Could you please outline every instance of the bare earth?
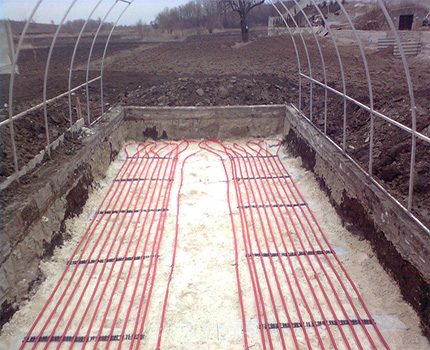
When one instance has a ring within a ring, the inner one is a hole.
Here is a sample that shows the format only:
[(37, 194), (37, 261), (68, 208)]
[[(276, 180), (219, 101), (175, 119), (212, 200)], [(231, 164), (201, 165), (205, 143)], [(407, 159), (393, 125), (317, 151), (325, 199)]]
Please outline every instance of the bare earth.
[[(147, 45), (113, 43), (109, 53), (105, 83), (105, 101), (111, 104), (176, 106), (181, 105), (220, 105), (298, 103), (298, 73), (297, 61), (291, 39), (287, 37), (266, 37), (261, 34), (253, 36), (249, 45), (238, 44), (239, 36), (233, 33), (222, 33), (214, 35), (193, 36), (182, 42), (154, 43)], [(374, 174), (395, 196), (405, 203), (408, 191), (411, 139), (410, 135), (377, 118), (375, 124)], [(368, 51), (367, 56), (369, 63), (375, 99), (375, 109), (411, 127), (410, 104), (402, 66), (399, 61), (388, 53)], [(16, 112), (22, 110), (40, 100), (44, 63), (47, 49), (24, 50), (20, 63), (23, 73), (18, 77), (16, 93)], [(430, 60), (418, 56), (409, 60), (417, 105), (417, 130), (430, 136)], [(369, 157), (369, 114), (348, 102), (347, 111), (347, 150), (366, 170)], [(44, 147), (45, 137), (42, 111), (37, 111), (16, 123), (18, 150), (21, 166), (28, 161)], [(414, 211), (423, 222), (430, 225), (430, 146), (418, 141), (417, 151)], [(347, 93), (364, 103), (369, 103), (369, 92), (358, 47), (345, 43), (340, 49), (345, 68)], [(49, 84), (49, 96), (65, 91), (67, 86), (67, 72), (72, 46), (55, 50)], [(327, 131), (329, 136), (340, 143), (342, 139), (343, 111), (343, 102), (340, 97), (329, 94), (328, 124)], [(327, 81), (331, 86), (341, 90), (340, 71), (332, 42), (326, 38), (320, 38), (327, 70)], [(55, 139), (68, 125), (67, 99), (63, 99), (48, 109), (49, 115), (51, 139)], [(1, 128), (0, 176), (10, 175), (13, 170), (8, 128)], [(324, 93), (322, 89), (314, 86), (313, 117), (322, 130), (324, 117)], [(322, 80), (322, 64), (313, 37), (308, 37), (306, 41), (309, 47), (313, 76)], [(100, 112), (100, 89), (97, 83), (91, 87), (91, 106), (94, 119)], [(303, 87), (303, 109), (309, 117), (309, 85), (305, 81)], [(98, 45), (94, 53), (91, 77), (98, 75), (96, 68), (103, 46)], [(308, 64), (298, 36), (296, 41), (300, 51), (303, 72), (309, 74)], [(76, 67), (83, 67), (89, 47), (83, 47), (78, 53)], [(75, 83), (82, 81), (85, 72), (77, 70), (74, 74)], [(1, 96), (3, 104), (7, 95), (7, 84), (2, 84)], [(83, 91), (77, 94), (84, 110), (86, 98)]]

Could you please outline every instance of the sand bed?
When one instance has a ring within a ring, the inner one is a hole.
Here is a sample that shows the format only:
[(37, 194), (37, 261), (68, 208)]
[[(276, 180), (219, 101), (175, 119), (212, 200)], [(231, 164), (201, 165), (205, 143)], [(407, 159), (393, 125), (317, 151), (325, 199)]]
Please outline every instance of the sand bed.
[[(156, 348), (177, 233), (176, 258), (166, 306), (161, 349), (244, 349), (243, 323), (237, 287), (235, 247), (227, 194), (227, 183), (223, 164), (231, 178), (231, 164), (225, 155), (223, 162), (215, 155), (200, 149), (198, 143), (191, 143), (186, 151), (179, 155), (177, 162), (169, 158), (128, 158), (124, 150), (110, 168), (106, 177), (92, 194), (82, 215), (66, 222), (72, 239), (56, 251), (52, 259), (40, 265), (47, 278), (33, 296), (3, 329), (0, 339), (0, 349), (17, 348), (44, 306), (68, 262), (72, 262), (50, 304), (31, 334), (63, 334), (95, 337), (87, 344), (92, 348), (98, 335), (124, 335), (123, 346), (129, 347), (131, 342), (141, 342), (141, 348)], [(254, 159), (236, 160), (242, 166), (241, 181), (236, 181), (239, 197), (230, 178), (230, 196), (233, 222), (237, 237), (238, 266), (248, 343), (254, 349), (262, 348), (260, 323), (293, 322), (310, 322), (310, 314), (319, 322), (324, 315), (327, 320), (369, 318), (336, 258), (338, 258), (353, 281), (383, 336), (391, 349), (430, 349), (428, 342), (420, 333), (418, 318), (410, 306), (402, 301), (399, 290), (378, 263), (368, 243), (359, 240), (347, 231), (310, 173), (303, 170), (298, 160), (281, 151), (279, 155), (289, 174), (275, 166), (272, 159)], [(341, 349), (346, 348), (343, 337), (347, 338), (352, 348), (357, 348), (353, 337), (358, 337), (366, 348), (370, 348), (365, 328), (381, 349), (372, 326), (321, 327), (284, 328), (282, 332), (286, 346), (294, 349), (293, 332), (301, 349), (306, 349), (306, 334), (313, 348), (319, 348), (318, 333), (327, 349), (332, 348), (330, 334)], [(261, 290), (259, 300), (266, 310), (267, 320), (257, 311), (249, 266), (254, 276), (258, 276)], [(279, 329), (263, 329), (265, 339), (270, 334), (274, 348), (282, 348), (282, 341)], [(89, 226), (94, 228), (86, 247), (81, 246), (74, 252)], [(140, 333), (143, 312), (150, 286), (152, 290), (144, 327)], [(313, 212), (325, 235), (327, 243), (310, 218), (309, 209)], [(176, 227), (177, 198), (181, 192), (177, 232)], [(129, 157), (140, 147), (133, 144), (127, 147)], [(54, 318), (43, 331), (43, 324), (51, 312)], [(98, 348), (105, 348), (107, 343), (100, 339)], [(249, 233), (250, 245), (242, 237)], [(64, 291), (64, 299), (53, 309)], [(118, 191), (108, 190), (113, 182)], [(180, 190), (182, 165), (184, 182)], [(118, 341), (112, 341), (111, 348), (117, 348)], [(266, 145), (273, 146), (277, 142), (268, 140)], [(172, 172), (166, 171), (165, 164), (170, 164)], [(80, 349), (83, 343), (76, 343), (73, 348)], [(54, 341), (48, 348), (55, 348), (58, 343)], [(71, 342), (65, 342), (63, 348), (69, 348)], [(305, 201), (299, 201), (299, 190)], [(268, 203), (283, 204), (266, 207)], [(275, 272), (279, 280), (278, 285), (274, 279)], [(122, 167), (126, 160), (129, 168)]]

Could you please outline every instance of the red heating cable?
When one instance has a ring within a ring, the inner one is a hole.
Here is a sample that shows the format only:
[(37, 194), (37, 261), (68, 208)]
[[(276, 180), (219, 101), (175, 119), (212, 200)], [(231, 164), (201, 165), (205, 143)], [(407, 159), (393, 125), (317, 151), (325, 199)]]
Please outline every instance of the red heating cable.
[[(266, 210), (265, 211), (266, 217), (275, 249), (285, 277), (299, 318), (300, 324), (304, 324), (303, 318), (289, 277), (282, 259), (280, 251), (277, 245), (275, 236), (271, 228), (269, 217)], [(248, 178), (253, 178), (262, 203), (264, 202), (263, 196), (259, 184), (256, 179), (256, 175), (250, 162), (249, 161), (249, 166), (251, 173), (250, 175), (245, 165)], [(311, 318), (312, 323), (315, 324), (315, 321), (299, 284), (298, 285), (301, 297), (305, 304), (305, 307)], [(278, 219), (275, 214), (274, 208), (270, 207), (277, 228), (283, 242), (282, 231)], [(268, 193), (265, 184), (264, 186), (265, 181), (261, 181), (261, 185), (267, 201), (272, 204), (272, 202)], [(297, 285), (298, 280), (291, 262), (291, 258), (287, 253), (287, 258), (294, 278)], [(311, 348), (310, 340), (305, 326), (303, 330), (308, 348)], [(244, 153), (248, 156), (252, 156), (250, 152), (236, 144), (233, 146)], [(318, 328), (316, 328), (316, 333), (320, 344), (323, 349), (325, 348), (319, 333)], [(260, 177), (260, 173), (257, 166), (257, 161), (253, 160), (258, 177)], [(284, 243), (284, 250), (288, 253), (285, 246)], [(271, 253), (268, 246), (268, 253)], [(280, 210), (279, 206), (277, 210)], [(291, 320), (289, 320), (289, 321), (291, 325)]]
[[(123, 228), (123, 224), (127, 216), (129, 220), (123, 233), (121, 239), (114, 258), (116, 262), (121, 250), (124, 240), (127, 235), (128, 229), (132, 222), (136, 211), (135, 210), (129, 215), (124, 215), (123, 219), (117, 229), (116, 237)], [(92, 315), (89, 326), (87, 330), (83, 346), (84, 349), (88, 341), (103, 297), (109, 284), (105, 283), (104, 287), (101, 293), (98, 297), (98, 301)], [(151, 157), (151, 162), (143, 178), (148, 179), (148, 174), (154, 159), (157, 159), (156, 163), (149, 178), (152, 179), (157, 169), (161, 169), (163, 165), (163, 161), (158, 158), (158, 153), (152, 149), (148, 155), (155, 154), (155, 157)], [(103, 269), (99, 276), (96, 286), (93, 289), (93, 293), (85, 311), (82, 316), (80, 326), (81, 326), (85, 318), (93, 300), (97, 292), (98, 286), (104, 273), (104, 265)], [(151, 184), (151, 180), (145, 180), (142, 182), (137, 198), (141, 196), (146, 184)], [(133, 200), (136, 196), (137, 188), (131, 197), (131, 198), (126, 197), (129, 201), (127, 210), (128, 210)], [(109, 273), (106, 280), (109, 281), (114, 269), (117, 264), (112, 264)], [(125, 265), (125, 258), (121, 263), (121, 270), (117, 276), (117, 281)], [(142, 205), (142, 209), (146, 202), (149, 192), (147, 189)], [(135, 202), (134, 209), (137, 209), (138, 201)], [(96, 343), (99, 340), (100, 334), (98, 334), (96, 338)], [(144, 170), (143, 168), (139, 175), (140, 179)], [(145, 217), (149, 216), (149, 211), (147, 211)], [(143, 212), (138, 212), (139, 219), (142, 213)], [(151, 200), (147, 207), (149, 208), (151, 204)], [(110, 249), (107, 256), (110, 257)], [(131, 243), (131, 239), (130, 239), (128, 247)], [(109, 308), (110, 304), (109, 302), (107, 309)], [(125, 254), (127, 257), (128, 250)], [(74, 346), (72, 343), (70, 347)], [(78, 333), (79, 329), (75, 332)]]
[[(304, 276), (308, 284), (310, 290), (315, 302), (325, 324), (327, 324), (327, 320), (321, 306), (317, 296), (310, 280), (307, 272), (301, 260), (297, 249), (291, 234), (290, 230), (280, 207), (276, 206), (279, 212), (286, 231), (294, 252), (297, 258)], [(310, 316), (313, 324), (316, 324), (312, 313), (306, 299), (303, 291), (296, 275), (295, 270), (291, 262), (291, 257), (287, 254), (287, 258), (289, 262), (293, 276), (295, 280), (300, 293), (301, 297), (304, 302)], [(276, 215), (274, 213), (274, 217), (278, 226), (282, 243), (284, 249), (288, 254), (288, 250)], [(328, 328), (329, 335), (335, 348), (337, 347), (332, 334), (330, 328)], [(272, 178), (276, 191), (280, 197), (280, 192), (276, 185), (276, 182), (274, 178)], [(271, 187), (268, 182), (268, 186), (272, 195), (274, 199), (276, 198)], [(266, 177), (267, 175), (263, 167), (263, 176)], [(316, 328), (317, 335), (320, 339), (318, 328)], [(257, 175), (261, 176), (260, 172), (257, 169)], [(258, 159), (261, 167), (261, 160), (257, 158)], [(303, 246), (302, 244), (302, 250), (306, 251)], [(267, 192), (263, 184), (266, 194)], [(282, 204), (286, 205), (285, 204), (282, 200)], [(323, 340), (320, 340), (321, 345)], [(270, 201), (269, 197), (266, 198)]]
[[(121, 294), (115, 314), (111, 327), (109, 334), (112, 334), (116, 325), (123, 300), (126, 292), (126, 288), (124, 288)], [(142, 224), (136, 246), (135, 245), (133, 256), (136, 256), (138, 253), (139, 246), (146, 228), (147, 216), (146, 216)], [(125, 283), (125, 286), (127, 286), (134, 266), (134, 260), (132, 260), (130, 268), (129, 268)], [(167, 185), (170, 186), (172, 178), (167, 179), (161, 179), (161, 181), (167, 181)], [(148, 241), (150, 235), (149, 231), (145, 240), (145, 247)], [(137, 229), (137, 224), (133, 231), (133, 237)], [(140, 279), (140, 275), (139, 278), (137, 278), (135, 283), (138, 284)], [(147, 248), (144, 248), (143, 257), (145, 257), (145, 252)], [(106, 349), (110, 347), (110, 343), (107, 343)], [(112, 295), (114, 295), (114, 291), (117, 287), (115, 286), (114, 290), (112, 291)], [(104, 322), (103, 322), (99, 329), (102, 329)], [(107, 316), (108, 308), (105, 313)], [(162, 190), (163, 186), (161, 186), (160, 191)], [(159, 178), (159, 173), (156, 177)], [(155, 188), (154, 191), (155, 194)], [(137, 220), (140, 221), (140, 219)], [(124, 334), (121, 335), (124, 336)]]
[[(366, 334), (368, 340), (373, 348), (376, 349), (377, 347), (363, 322), (361, 322), (361, 318), (344, 284), (328, 256), (324, 254), (325, 259), (331, 268), (343, 290), (357, 318), (360, 322), (359, 323)], [(327, 272), (323, 266), (319, 257), (317, 255), (316, 258), (325, 275), (327, 280), (329, 283), (344, 314), (346, 313)], [(307, 223), (311, 230), (314, 237), (318, 245), (322, 250), (322, 245), (302, 207), (299, 207)], [(356, 292), (362, 306), (370, 320), (372, 319), (361, 297), (349, 277), (347, 277)], [(293, 207), (294, 212), (305, 234), (305, 236), (309, 243), (313, 246), (301, 219), (297, 213), (296, 209)], [(282, 162), (277, 158), (278, 161), (273, 161), (278, 169), (279, 170), (288, 175), (288, 172)], [(346, 317), (350, 326), (353, 330), (357, 344), (362, 347), (361, 343), (353, 328), (353, 326), (347, 314)], [(389, 348), (373, 321), (372, 322), (373, 326), (385, 347)], [(344, 273), (346, 277), (347, 275), (346, 271), (335, 254), (333, 256)], [(295, 202), (297, 198), (287, 182), (287, 186)], [(332, 250), (331, 247), (322, 231), (321, 232), (329, 248)], [(292, 183), (298, 193), (300, 193), (293, 181)], [(285, 189), (286, 195), (291, 204), (287, 191)], [(269, 161), (275, 171), (275, 168), (270, 160)], [(315, 223), (319, 226), (317, 222), (314, 218)], [(304, 198), (300, 195), (301, 199)], [(266, 150), (267, 153), (270, 153)], [(309, 212), (310, 208), (308, 208)]]
[[(345, 334), (335, 311), (322, 282), (317, 273), (305, 247), (302, 240), (301, 235), (297, 234), (298, 239), (301, 247), (308, 262), (313, 272), (320, 289), (324, 296), (325, 301), (326, 300), (331, 312), (333, 315), (339, 330), (346, 345), (350, 349), (349, 342)], [(348, 321), (348, 324), (352, 332), (351, 334), (356, 335), (354, 327), (351, 322), (345, 310), (343, 305), (340, 301), (339, 297), (335, 290), (332, 288), (336, 299), (345, 317)], [(294, 222), (288, 209), (287, 208), (286, 212), (290, 220), (292, 225), (295, 232), (299, 232), (295, 223)], [(279, 178), (278, 181), (280, 183), (285, 195), (290, 203), (288, 204), (294, 204), (291, 201), (282, 181)], [(301, 227), (305, 232), (305, 236), (312, 250), (315, 251), (315, 248), (309, 239), (306, 232), (302, 225)], [(321, 268), (325, 274), (326, 278), (331, 286), (333, 285), (327, 274), (323, 266), (319, 264)], [(266, 166), (270, 174), (270, 170), (267, 164), (267, 160), (265, 158), (263, 162)], [(281, 196), (282, 203), (286, 208), (286, 205)], [(333, 345), (337, 346), (335, 341), (332, 338)], [(319, 261), (318, 255), (315, 255), (316, 259)], [(357, 343), (357, 337), (355, 336), (354, 337)], [(269, 151), (266, 155), (271, 155)], [(325, 253), (321, 246), (321, 249), (325, 255)], [(331, 332), (329, 326), (327, 329)], [(358, 339), (358, 344), (362, 345), (361, 344)], [(300, 218), (298, 218), (300, 223), (301, 223)]]
[[(143, 334), (143, 331), (146, 319), (154, 285), (158, 263), (157, 258), (155, 261), (151, 258), (150, 263), (148, 270), (151, 271), (151, 267), (153, 262), (154, 264), (150, 286), (146, 300), (144, 311), (138, 334)], [(156, 238), (153, 243), (151, 256), (153, 256), (154, 252), (158, 255), (162, 240), (164, 231), (164, 223), (167, 217), (167, 213), (165, 213), (159, 222), (156, 231)], [(146, 277), (145, 282), (143, 289), (143, 293), (140, 302), (137, 319), (139, 321), (141, 309), (143, 305), (144, 297), (148, 283), (150, 274), (149, 272)], [(186, 147), (179, 152), (175, 158), (175, 169), (172, 169), (172, 177), (174, 173), (178, 162), (178, 157), (189, 147), (189, 143), (185, 141)], [(171, 185), (165, 198), (165, 205), (169, 204), (172, 187)], [(139, 341), (135, 349), (139, 349), (141, 344)], [(134, 338), (130, 344), (130, 348), (133, 348)], [(135, 334), (138, 325), (138, 321), (135, 325)], [(158, 238), (158, 234), (160, 234), (159, 240)]]
[[(160, 188), (158, 192), (156, 205), (154, 206), (158, 208), (159, 200), (162, 193), (168, 190), (172, 183), (171, 181), (167, 181), (168, 180), (172, 179), (172, 175), (166, 178), (166, 173), (170, 166), (170, 169), (174, 168), (175, 160), (172, 162), (170, 162), (172, 153), (178, 148), (177, 146), (166, 154), (161, 156), (161, 157), (169, 159), (164, 169), (163, 173), (163, 177), (160, 178), (160, 169), (157, 175), (157, 179), (161, 181), (162, 186)], [(145, 217), (145, 220), (141, 227), (138, 240), (138, 244), (136, 245), (134, 250), (136, 255), (138, 250), (143, 233), (146, 231), (147, 233), (144, 245), (142, 256), (146, 256), (146, 246), (148, 242), (150, 234), (152, 223), (147, 231), (145, 229), (146, 227), (147, 217)], [(110, 333), (111, 334), (115, 327), (119, 314), (124, 296), (125, 296), (125, 287), (122, 293), (116, 310), (114, 319), (111, 326)], [(132, 269), (134, 265), (134, 260), (133, 260), (126, 279), (125, 285), (127, 285), (130, 278)], [(99, 329), (99, 335), (100, 335), (110, 307), (109, 305), (105, 313), (104, 319)], [(140, 280), (140, 274), (136, 277), (135, 286), (137, 286)], [(127, 315), (131, 312), (132, 299), (127, 310)], [(154, 188), (151, 198), (151, 204), (156, 193)], [(151, 220), (151, 223), (154, 222), (155, 218), (158, 214), (154, 213)], [(110, 348), (110, 342), (106, 343), (106, 348)], [(167, 187), (163, 189), (163, 184), (168, 184)], [(99, 340), (93, 345), (95, 349)], [(123, 328), (122, 336), (124, 336), (125, 328)], [(167, 208), (163, 203), (160, 207)], [(143, 264), (142, 259), (139, 263)], [(133, 334), (134, 337), (139, 335)], [(137, 228), (136, 226), (134, 232)], [(167, 180), (163, 182), (163, 180)]]
[[(379, 330), (379, 329), (373, 320), (358, 290), (338, 258), (335, 254), (334, 257), (357, 296), (357, 297), (367, 316), (371, 322), (379, 338), (383, 344), (386, 349), (389, 349), (388, 345)], [(351, 305), (358, 319), (361, 320), (361, 319), (351, 298), (348, 293), (344, 284), (339, 275), (335, 269), (331, 261), (326, 256), (326, 259), (335, 274)], [(325, 235), (317, 221), (313, 213), (309, 207), (308, 210), (313, 220), (321, 234), (324, 240), (327, 245), (331, 249), (330, 245)], [(309, 220), (308, 216), (305, 213), (303, 208), (300, 208), (319, 246), (321, 246), (321, 243)], [(373, 340), (363, 322), (359, 322), (366, 334), (373, 347), (377, 348), (373, 341)], [(292, 184), (301, 199), (303, 198), (295, 183), (293, 181)], [(283, 164), (279, 159), (282, 169), (287, 173), (288, 173)], [(290, 190), (295, 201), (297, 199), (293, 191)]]
[[(95, 248), (98, 244), (93, 247), (90, 258), (86, 262), (72, 290), (72, 291), (63, 307), (45, 344), (44, 349), (47, 349), (58, 327), (64, 316), (66, 311), (71, 304), (75, 296), (75, 293), (79, 287), (81, 280), (84, 278), (86, 270)], [(108, 242), (110, 236), (111, 236), (114, 226), (112, 225), (102, 245), (96, 258), (96, 261), (91, 270), (90, 275), (87, 279), (83, 290), (80, 295), (75, 307), (72, 312), (72, 316), (74, 316), (91, 281), (91, 279), (98, 265), (105, 246)], [(96, 290), (103, 274), (107, 263), (105, 260), (102, 264), (102, 271), (99, 275), (99, 278), (94, 289)], [(131, 190), (132, 185), (130, 185), (127, 190), (123, 200), (122, 201), (120, 207), (122, 209), (127, 197)], [(120, 231), (118, 231), (111, 243), (107, 255), (108, 257), (112, 249), (113, 249), (115, 241)], [(52, 317), (52, 313), (43, 327), (47, 327)], [(102, 231), (105, 231), (109, 221), (106, 221)], [(120, 224), (121, 226), (124, 221), (126, 215), (123, 215)], [(116, 223), (120, 215), (117, 215), (114, 222)], [(64, 333), (60, 340), (64, 340)], [(143, 162), (143, 158), (142, 158), (139, 165)], [(139, 167), (136, 170), (135, 177)], [(142, 170), (139, 175), (141, 177)], [(128, 205), (127, 210), (130, 209)], [(76, 334), (73, 339), (74, 342)]]
[[(316, 259), (324, 274), (326, 279), (329, 284), (339, 306), (348, 322), (349, 326), (358, 346), (362, 349), (362, 345), (353, 325), (345, 309), (343, 304), (340, 300), (339, 295), (336, 291), (334, 287), (333, 283), (326, 270), (322, 264), (319, 256), (316, 256)], [(338, 275), (331, 262), (329, 258), (323, 249), (320, 243), (318, 238), (315, 234), (313, 228), (308, 219), (302, 208), (300, 209), (305, 217), (307, 223), (314, 235), (319, 247), (323, 252), (324, 257), (329, 264), (336, 276), (342, 287), (343, 283)], [(306, 239), (311, 246), (314, 251), (315, 249), (308, 234), (306, 229), (295, 208), (293, 206), (293, 211), (299, 222), (299, 224), (303, 231)], [(347, 291), (343, 288), (344, 291), (349, 302), (352, 307), (357, 318), (361, 320), (360, 316), (357, 311)], [(371, 343), (375, 347), (373, 340), (368, 333), (366, 327), (360, 321), (360, 323), (368, 338)], [(290, 186), (287, 182), (288, 189), (292, 195), (294, 201), (298, 201), (294, 194), (291, 190)], [(295, 203), (291, 201), (289, 196), (286, 190), (284, 190), (287, 198), (290, 203)], [(277, 164), (278, 169), (279, 167), (275, 159), (274, 163)], [(287, 170), (284, 168), (285, 172)], [(328, 247), (332, 250), (330, 246)]]
[[(112, 182), (98, 209), (94, 215), (89, 226), (84, 235), (72, 254), (72, 259), (75, 255), (80, 248), (83, 242), (85, 243), (80, 255), (79, 260), (81, 259), (84, 253), (92, 235), (97, 227), (101, 221), (101, 217), (96, 221), (99, 212), (111, 192), (112, 188), (115, 188), (114, 195), (117, 193), (122, 184), (120, 183), (116, 186), (116, 182)], [(71, 258), (67, 265), (55, 287), (44, 306), (38, 315), (27, 335), (24, 339), (20, 349), (23, 349), (26, 345), (30, 336), (42, 317), (48, 306), (51, 302), (54, 296), (58, 290), (68, 270), (72, 263), (72, 260)], [(56, 306), (51, 314), (55, 311), (61, 301), (64, 297), (72, 281), (73, 277), (76, 272), (78, 265), (76, 264), (73, 271), (72, 270), (72, 275), (58, 302)], [(132, 163), (124, 162), (117, 174), (115, 178), (116, 180), (119, 174), (124, 168), (127, 163), (126, 172)], [(40, 333), (36, 338), (35, 343), (38, 342), (42, 333)], [(109, 206), (114, 197), (112, 196), (109, 201), (108, 204)], [(91, 225), (95, 222), (96, 224), (93, 228)], [(132, 168), (136, 167), (134, 165)]]
[[(251, 186), (248, 190), (247, 181), (242, 181), (249, 209), (255, 239), (260, 255), (260, 259), (263, 266), (264, 261), (258, 237), (257, 236), (255, 221), (253, 212), (251, 206), (251, 201), (249, 193), (249, 189), (255, 201), (256, 196), (253, 188)], [(292, 324), (291, 318), (283, 294), (272, 256), (268, 254), (269, 260), (281, 300), (286, 315), (289, 323)], [(237, 163), (238, 163), (239, 174), (234, 178), (244, 178), (249, 176), (246, 165), (246, 161), (242, 154), (232, 149), (227, 149), (234, 154), (234, 159), (238, 159)], [(257, 206), (257, 212), (266, 248), (270, 252), (266, 229), (264, 223), (264, 221), (259, 208)], [(296, 336), (294, 327), (290, 327), (293, 340), (296, 348), (299, 348), (298, 341)], [(276, 304), (273, 304), (275, 315), (279, 329), (282, 329), (278, 314), (277, 316)], [(283, 337), (283, 333), (279, 333), (282, 334), (281, 339), (284, 348), (287, 348)], [(246, 175), (243, 170), (241, 163), (242, 160), (245, 165)], [(270, 233), (273, 237), (273, 231), (269, 226)], [(241, 205), (243, 209), (245, 205), (241, 199)], [(271, 288), (268, 281), (269, 292)], [(267, 211), (264, 209), (267, 218)], [(240, 191), (239, 183), (237, 187)], [(242, 210), (246, 213), (246, 208)]]
[[(99, 276), (95, 286), (94, 287), (90, 298), (79, 322), (74, 334), (69, 348), (72, 348), (75, 342), (81, 328), (90, 308), (98, 289), (99, 284), (104, 273), (105, 268), (107, 263), (106, 259), (110, 257), (109, 254), (115, 243), (115, 239), (114, 239), (109, 250), (108, 255), (103, 263), (102, 270), (99, 274)], [(68, 322), (58, 343), (57, 349), (59, 349), (70, 326), (74, 318), (88, 287), (92, 274), (91, 274), (87, 281), (84, 289), (81, 293), (79, 298), (72, 312), (68, 319)], [(146, 178), (153, 162), (153, 159), (149, 160), (145, 162), (143, 169), (139, 172), (139, 177), (141, 177), (146, 168), (146, 172), (144, 176)], [(105, 242), (107, 244), (107, 238), (111, 236), (114, 226), (113, 224), (110, 230), (107, 235)], [(117, 250), (116, 259), (121, 248), (122, 242), (125, 236), (125, 233)], [(126, 214), (124, 214), (121, 224), (118, 227), (116, 237), (119, 233), (119, 231), (125, 218)], [(103, 246), (100, 250), (99, 254), (99, 258), (103, 252), (103, 248), (105, 245), (104, 243)], [(144, 158), (139, 162), (141, 163), (136, 162), (140, 166)], [(130, 216), (130, 217), (134, 217), (134, 211)], [(135, 195), (136, 191), (133, 192), (133, 198)], [(130, 185), (129, 190), (134, 186)], [(75, 289), (71, 295), (74, 295)], [(93, 267), (93, 271), (95, 271), (95, 267)], [(75, 287), (77, 289), (78, 282)], [(128, 221), (131, 222), (132, 218)], [(113, 262), (112, 267), (115, 265)], [(143, 189), (143, 184), (141, 190)], [(119, 217), (119, 213), (117, 217)], [(105, 288), (107, 284), (106, 282)]]
[[(257, 266), (256, 267), (252, 246), (252, 241), (248, 222), (244, 211), (239, 209), (239, 214), (242, 230), (242, 237), (244, 242), (245, 254), (251, 257), (251, 262), (252, 270), (250, 270), (251, 279), (255, 278), (258, 294), (259, 301), (262, 309), (265, 324), (268, 324), (267, 314), (260, 282), (259, 282)], [(237, 170), (232, 155), (228, 153), (224, 145), (219, 140), (214, 140), (214, 142), (220, 146), (224, 155), (227, 155), (230, 162), (232, 174), (234, 178), (238, 178)], [(238, 203), (239, 207), (242, 201), (239, 190), (237, 189), (238, 185), (237, 182), (233, 182), (236, 194), (236, 199)], [(270, 348), (273, 349), (273, 343), (270, 329), (266, 327), (267, 336)], [(266, 284), (268, 283), (267, 274), (264, 261), (260, 259), (263, 269)], [(271, 292), (270, 283), (268, 285), (272, 303), (272, 308), (274, 304), (273, 299), (273, 293)], [(260, 334), (264, 335), (263, 326), (260, 329)], [(266, 347), (265, 342), (263, 337), (262, 340), (263, 347)], [(281, 338), (282, 329), (279, 328)], [(229, 180), (229, 174), (227, 174), (227, 180)], [(258, 250), (261, 247), (257, 246)], [(248, 245), (249, 247), (249, 253), (248, 250)]]

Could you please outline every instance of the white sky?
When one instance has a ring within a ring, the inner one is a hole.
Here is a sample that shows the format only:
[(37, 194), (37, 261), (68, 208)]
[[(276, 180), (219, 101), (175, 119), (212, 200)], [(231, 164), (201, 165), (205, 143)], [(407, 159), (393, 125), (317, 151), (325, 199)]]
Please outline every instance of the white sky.
[[(188, 0), (134, 0), (134, 2), (127, 11), (119, 24), (134, 24), (140, 19), (148, 23), (162, 10), (167, 7), (171, 7), (186, 3)], [(34, 17), (36, 22), (49, 23), (52, 19), (57, 24), (60, 20), (73, 0), (43, 0)], [(0, 0), (0, 19), (7, 18), (17, 20), (23, 20), (28, 18), (32, 9), (38, 0)], [(87, 18), (97, 2), (96, 0), (77, 0), (77, 2), (66, 19)], [(115, 0), (103, 0), (93, 17), (97, 19), (99, 17), (103, 17)], [(114, 21), (120, 11), (126, 4), (124, 3), (119, 3), (107, 21)]]

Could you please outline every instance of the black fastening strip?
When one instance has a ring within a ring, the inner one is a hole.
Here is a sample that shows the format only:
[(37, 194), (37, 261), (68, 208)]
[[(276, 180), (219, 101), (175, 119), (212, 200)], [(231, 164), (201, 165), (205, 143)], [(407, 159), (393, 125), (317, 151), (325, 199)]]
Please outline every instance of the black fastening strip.
[(127, 214), (131, 213), (150, 212), (165, 212), (169, 210), (167, 208), (163, 208), (161, 209), (151, 209), (133, 210), (115, 210), (99, 211), (98, 214)]
[(122, 261), (136, 261), (153, 257), (159, 258), (159, 255), (147, 255), (145, 256), (137, 256), (112, 258), (102, 259), (81, 260), (75, 260), (71, 262), (70, 261), (70, 265), (74, 265), (93, 264), (97, 262), (100, 263), (110, 263)]
[(261, 324), (258, 328), (269, 329), (278, 329), (279, 327), (284, 328), (298, 328), (309, 327), (332, 326), (338, 326), (338, 324), (342, 326), (346, 326), (350, 325), (357, 326), (362, 324), (365, 325), (372, 325), (374, 321), (367, 319), (363, 319), (359, 320), (355, 319), (349, 320), (337, 320), (339, 321), (334, 320), (320, 321), (310, 322), (306, 322), (300, 323), (302, 322), (283, 323), (277, 324), (278, 323)]
[[(86, 337), (88, 336), (77, 336), (76, 338), (70, 335), (62, 337), (63, 336), (54, 336), (49, 340), (50, 336), (41, 335), (40, 337), (36, 336), (32, 336), (27, 339), (25, 343), (44, 342), (60, 342), (60, 341), (67, 342), (71, 342), (73, 341), (77, 343), (90, 342), (98, 341), (102, 342), (128, 340), (140, 340), (144, 339), (144, 334), (126, 334), (124, 335), (110, 335), (92, 336)], [(23, 342), (26, 340), (24, 338)]]
[(286, 179), (291, 177), (289, 176), (271, 176), (263, 177), (265, 176), (260, 176), (258, 177), (245, 177), (241, 178), (239, 177), (233, 178), (234, 181), (249, 180), (260, 180), (277, 179)]
[(291, 208), (292, 207), (307, 206), (307, 203), (296, 203), (294, 204), (272, 204), (258, 205), (258, 206), (254, 204), (252, 205), (238, 206), (239, 210), (240, 209), (258, 208), (264, 208), (275, 207), (273, 208), (280, 207), (287, 207)]
[[(305, 251), (291, 252), (286, 252), (288, 253), (283, 252), (278, 254), (279, 253), (253, 253), (252, 256), (261, 257), (275, 257), (282, 256), (286, 257), (287, 256), (292, 257), (310, 255), (318, 255), (331, 254), (335, 254), (335, 252), (331, 250), (318, 250), (314, 251), (309, 251), (303, 252)], [(247, 254), (246, 257), (251, 257), (251, 254)]]
[(162, 179), (154, 178), (150, 179), (146, 178), (125, 178), (123, 179), (114, 179), (114, 182), (129, 182), (146, 181), (165, 181), (172, 182), (175, 180), (173, 179)]
[(235, 159), (239, 159), (246, 158), (244, 159), (253, 158), (276, 158), (279, 156), (275, 155), (269, 155), (257, 156), (253, 156), (250, 155), (246, 156), (236, 156), (231, 158)]
[(169, 157), (163, 156), (165, 157), (155, 156), (127, 156), (127, 159), (179, 159), (176, 157)]

